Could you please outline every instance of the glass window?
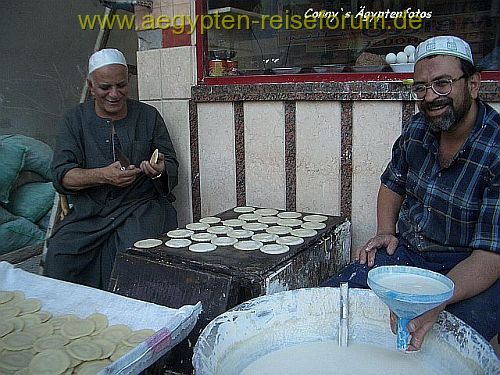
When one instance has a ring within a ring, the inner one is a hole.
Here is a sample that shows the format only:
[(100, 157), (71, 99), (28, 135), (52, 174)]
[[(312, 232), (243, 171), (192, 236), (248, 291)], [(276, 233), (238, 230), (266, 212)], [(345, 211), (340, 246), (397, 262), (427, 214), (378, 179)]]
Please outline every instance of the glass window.
[(386, 55), (392, 53), (393, 63), (411, 62), (411, 47), (398, 56), (409, 45), (414, 46), (431, 36), (452, 34), (463, 38), (470, 43), (477, 64), (486, 70), (498, 70), (499, 37), (498, 14), (498, 2), (493, 0), (457, 0), (453, 2), (446, 0), (380, 0), (366, 1), (348, 0), (324, 1), (288, 0), (206, 0), (207, 12), (210, 17), (203, 20), (202, 29), (208, 48), (206, 52), (205, 76), (270, 74), (330, 73), (396, 71), (386, 61)]

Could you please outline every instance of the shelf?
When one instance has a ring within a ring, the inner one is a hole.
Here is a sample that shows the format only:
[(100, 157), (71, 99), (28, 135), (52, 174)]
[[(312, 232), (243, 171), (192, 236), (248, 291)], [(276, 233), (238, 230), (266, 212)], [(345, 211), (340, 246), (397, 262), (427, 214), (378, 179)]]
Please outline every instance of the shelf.
[(214, 13), (223, 14), (229, 14), (244, 15), (249, 17), (250, 18), (255, 18), (259, 19), (262, 18), (262, 15), (258, 13), (253, 12), (232, 7), (224, 7), (220, 8), (210, 9), (207, 14), (216, 14)]

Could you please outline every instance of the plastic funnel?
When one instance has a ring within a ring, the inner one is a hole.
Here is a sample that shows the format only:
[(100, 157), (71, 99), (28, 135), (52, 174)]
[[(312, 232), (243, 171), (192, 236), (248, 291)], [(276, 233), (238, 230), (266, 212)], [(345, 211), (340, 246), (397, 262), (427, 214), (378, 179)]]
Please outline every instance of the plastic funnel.
[(447, 277), (435, 272), (415, 267), (403, 266), (382, 266), (373, 269), (368, 272), (368, 277), (367, 282), (369, 286), (378, 297), (395, 313), (398, 318), (397, 327), (397, 349), (405, 351), (408, 347), (409, 341), (409, 333), (406, 327), (409, 321), (422, 314), (438, 306), (452, 297), (454, 289), (454, 283)]

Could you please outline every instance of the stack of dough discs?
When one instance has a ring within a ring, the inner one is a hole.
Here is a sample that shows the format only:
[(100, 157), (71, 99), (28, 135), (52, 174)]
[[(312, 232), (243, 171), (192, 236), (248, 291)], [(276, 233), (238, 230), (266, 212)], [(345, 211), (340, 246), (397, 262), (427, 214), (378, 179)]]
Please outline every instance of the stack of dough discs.
[(317, 231), (312, 229), (308, 229), (300, 228), (299, 229), (295, 229), (290, 232), (290, 233), (292, 236), (303, 237), (312, 237), (316, 235), (317, 235)]
[(193, 252), (207, 252), (214, 251), (217, 247), (217, 246), (211, 243), (197, 243), (189, 246), (189, 250)]
[(323, 215), (313, 214), (312, 215), (308, 215), (303, 217), (303, 220), (306, 221), (323, 222), (328, 220), (328, 217)]
[(222, 221), (222, 223), (224, 226), (235, 227), (240, 227), (246, 223), (244, 220), (238, 219), (230, 219)]
[(280, 235), (284, 235), (290, 233), (292, 230), (292, 228), (287, 226), (272, 226), (264, 230), (268, 233)]
[(234, 229), (232, 227), (228, 226), (218, 225), (220, 226), (213, 226), (207, 229), (207, 232), (210, 233), (218, 235), (220, 234), (223, 235)]
[(153, 248), (159, 246), (163, 244), (163, 241), (159, 239), (143, 239), (145, 240), (141, 240), (134, 243), (134, 246), (138, 248), (142, 248), (146, 249), (149, 248)]
[(280, 219), (276, 216), (264, 216), (258, 219), (259, 224), (260, 223), (269, 224), (276, 224), (278, 221)]
[(211, 226), (208, 224), (200, 222), (199, 222), (197, 223), (191, 223), (186, 225), (186, 229), (194, 231), (202, 231), (207, 229)]
[(284, 219), (296, 219), (302, 216), (302, 214), (298, 212), (285, 211), (277, 214), (278, 217)]
[(281, 218), (283, 219), (279, 219), (277, 223), (278, 226), (283, 226), (296, 227), (300, 226), (303, 222), (302, 220), (293, 218)]
[(196, 233), (191, 236), (191, 238), (193, 241), (204, 242), (209, 242), (213, 239), (217, 237), (217, 235), (210, 233), (203, 232), (201, 233)]
[(221, 220), (220, 218), (216, 217), (206, 217), (199, 220), (201, 223), (210, 224), (216, 224), (220, 222)]
[(234, 212), (239, 213), (250, 213), (256, 210), (255, 209), (254, 207), (253, 207), (242, 206), (238, 207), (235, 207), (233, 210)]
[(266, 229), (267, 227), (268, 229), (268, 224), (266, 224), (258, 222), (252, 222), (242, 225), (242, 229), (246, 230), (255, 231), (261, 231)]
[(264, 253), (267, 254), (276, 255), (285, 253), (289, 251), (290, 250), (288, 246), (287, 245), (273, 244), (267, 244), (262, 246), (259, 250)]
[(300, 244), (304, 243), (304, 239), (300, 237), (292, 236), (283, 236), (276, 240), (276, 243), (283, 245), (291, 246), (296, 245), (300, 245)]
[(233, 230), (227, 233), (227, 236), (230, 237), (238, 239), (249, 238), (254, 235), (254, 232), (253, 231), (241, 229), (242, 230)]
[(165, 245), (169, 247), (176, 248), (188, 247), (192, 243), (191, 240), (187, 239), (172, 239), (170, 240), (165, 242)]
[(273, 242), (278, 240), (279, 236), (275, 234), (269, 233), (259, 233), (252, 236), (252, 240), (261, 242), (265, 243), (266, 242)]
[(168, 232), (167, 231), (167, 236), (171, 238), (188, 238), (194, 234), (194, 231), (186, 229), (175, 229), (177, 230), (172, 230)]
[(327, 225), (323, 222), (313, 221), (305, 221), (301, 226), (302, 228), (307, 229), (320, 230), (325, 228), (326, 226)]
[(264, 245), (262, 244), (264, 243), (257, 241), (251, 240), (247, 240), (245, 241), (241, 241), (235, 244), (234, 248), (241, 250), (248, 251), (257, 250)]
[(261, 208), (263, 209), (258, 209), (254, 211), (254, 215), (255, 214), (262, 216), (273, 216), (278, 214), (278, 210), (270, 208)]
[(257, 221), (261, 216), (254, 213), (245, 213), (238, 216), (238, 219), (245, 221)]
[(238, 239), (230, 237), (218, 237), (211, 240), (211, 243), (217, 246), (231, 246), (237, 243), (238, 241)]

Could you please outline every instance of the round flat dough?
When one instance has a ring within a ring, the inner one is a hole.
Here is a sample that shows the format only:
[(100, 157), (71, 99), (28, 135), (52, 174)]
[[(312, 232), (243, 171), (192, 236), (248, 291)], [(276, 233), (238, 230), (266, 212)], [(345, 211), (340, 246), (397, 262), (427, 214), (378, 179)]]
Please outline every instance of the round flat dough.
[(283, 226), (272, 226), (264, 230), (268, 233), (280, 235), (284, 235), (289, 233), (293, 230), (292, 229), (291, 227)]
[(278, 210), (270, 208), (261, 208), (263, 209), (258, 209), (254, 211), (255, 214), (263, 216), (271, 216), (276, 215), (278, 214)]
[(202, 232), (204, 233), (196, 233), (191, 236), (191, 238), (193, 241), (202, 242), (209, 242), (213, 239), (217, 237), (215, 234), (210, 233), (206, 233)]
[(229, 226), (224, 226), (221, 225), (217, 226), (213, 226), (207, 229), (208, 234), (209, 233), (216, 234), (226, 234), (230, 231), (234, 229), (233, 228)]
[(27, 315), (23, 315), (19, 316), (19, 319), (23, 320), (24, 324), (23, 326), (23, 330), (25, 330), (30, 327), (41, 324), (41, 319), (39, 316), (32, 314), (25, 314)]
[(8, 321), (12, 322), (14, 325), (14, 331), (22, 331), (24, 327), (24, 320), (18, 317), (14, 317), (7, 320)]
[(233, 230), (227, 233), (227, 236), (230, 237), (238, 239), (246, 238), (250, 238), (253, 234), (254, 236), (254, 232), (252, 231), (242, 229), (240, 230)]
[(61, 349), (71, 341), (67, 337), (60, 335), (50, 335), (43, 337), (39, 338), (35, 341), (33, 345), (33, 349), (37, 352), (41, 352), (45, 350), (52, 349)]
[(283, 236), (276, 240), (277, 243), (281, 245), (289, 245), (287, 246), (299, 245), (303, 243), (304, 243), (304, 239), (300, 237), (292, 236)]
[(295, 229), (290, 232), (290, 233), (292, 236), (301, 237), (312, 237), (318, 234), (316, 230), (310, 229), (298, 228), (300, 229)]
[(277, 214), (278, 217), (284, 219), (296, 219), (302, 216), (302, 214), (298, 212), (289, 211), (285, 211)]
[(98, 373), (107, 366), (112, 363), (110, 360), (94, 360), (96, 361), (92, 361), (83, 363), (76, 368), (76, 374), (81, 375), (94, 375)]
[(306, 221), (322, 222), (328, 220), (328, 217), (323, 215), (314, 214), (312, 215), (308, 215), (304, 216), (303, 220)]
[(122, 343), (128, 346), (134, 347), (146, 340), (148, 338), (152, 336), (155, 332), (154, 330), (148, 329), (144, 329), (142, 330), (134, 331), (130, 336), (122, 341)]
[(0, 291), (0, 304), (6, 303), (14, 298), (14, 293), (9, 291)]
[(37, 338), (48, 336), (53, 334), (54, 330), (53, 325), (49, 323), (44, 323), (40, 324), (29, 327), (24, 331), (26, 332), (33, 335)]
[(326, 226), (327, 225), (323, 222), (311, 221), (306, 221), (308, 222), (304, 222), (301, 226), (302, 228), (307, 229), (320, 230), (325, 228)]
[(196, 231), (200, 231), (208, 229), (210, 226), (211, 225), (201, 222), (197, 222), (199, 223), (191, 223), (186, 225), (186, 229)]
[(235, 248), (239, 250), (249, 251), (256, 250), (263, 246), (263, 243), (258, 241), (251, 240), (247, 240), (245, 241), (240, 241), (234, 245)]
[(222, 220), (218, 217), (205, 217), (199, 220), (201, 223), (210, 224), (216, 224), (220, 222)]
[(106, 327), (107, 328), (109, 323), (106, 315), (98, 313), (95, 313), (88, 316), (87, 319), (92, 320), (95, 324), (95, 329), (93, 333), (90, 335), (96, 335), (103, 331)]
[(69, 368), (70, 364), (70, 359), (68, 355), (65, 351), (56, 349), (52, 349), (41, 352), (34, 356), (29, 365), (29, 367), (31, 374), (44, 375), (58, 375), (63, 373)]
[(192, 242), (191, 240), (182, 238), (183, 239), (172, 239), (168, 241), (165, 242), (165, 245), (169, 247), (176, 248), (188, 247)]
[(260, 231), (265, 230), (268, 226), (268, 224), (261, 223), (259, 222), (250, 222), (252, 223), (247, 223), (242, 226), (242, 229), (246, 230), (255, 231)]
[(6, 349), (15, 351), (32, 348), (33, 344), (36, 339), (36, 337), (30, 334), (23, 332), (12, 332), (4, 336), (2, 340), (4, 349)]
[(278, 235), (269, 233), (259, 233), (252, 236), (252, 240), (261, 242), (265, 243), (266, 242), (272, 242), (276, 241), (279, 237)]
[(41, 301), (37, 299), (25, 299), (27, 300), (20, 301), (16, 303), (16, 306), (20, 307), (21, 309), (20, 315), (23, 315), (36, 312), (40, 310), (41, 306)]
[(6, 306), (0, 305), (0, 317), (5, 320), (18, 316), (21, 311), (21, 308), (17, 306), (10, 305)]
[(133, 349), (129, 346), (123, 345), (119, 347), (118, 347), (110, 358), (113, 361), (115, 361)]
[(103, 330), (99, 336), (101, 338), (111, 341), (116, 344), (121, 342), (124, 338), (129, 336), (131, 333), (131, 331), (129, 327), (123, 324), (116, 324), (118, 325), (113, 325)]
[(114, 343), (108, 340), (107, 340), (100, 338), (94, 338), (90, 341), (100, 346), (102, 353), (99, 359), (105, 359), (110, 357), (114, 352), (116, 348), (117, 344)]
[(88, 319), (82, 319), (80, 320), (70, 320), (64, 323), (61, 327), (61, 334), (71, 339), (75, 339), (92, 334), (95, 330), (95, 321)]
[(33, 359), (34, 355), (32, 351), (26, 350), (19, 351), (6, 351), (1, 353), (0, 358), (0, 373), (3, 373), (2, 369), (13, 371), (28, 367), (29, 363)]
[(233, 209), (234, 212), (239, 213), (250, 213), (256, 210), (254, 207), (242, 206), (241, 206)]
[(238, 216), (238, 219), (246, 221), (254, 221), (258, 220), (261, 216), (253, 213), (245, 213)]
[(246, 222), (240, 219), (227, 219), (229, 220), (225, 220), (221, 223), (225, 226), (234, 227), (240, 227), (246, 223)]
[(259, 224), (260, 223), (269, 224), (275, 224), (278, 222), (279, 218), (276, 216), (265, 216), (258, 219)]
[(4, 321), (0, 321), (0, 337), (2, 337), (8, 334), (13, 331), (15, 327), (14, 322), (10, 321), (11, 320), (8, 320)]
[(159, 239), (143, 239), (145, 240), (141, 240), (134, 243), (134, 246), (138, 248), (153, 248), (159, 246), (163, 244), (163, 241)]
[(98, 344), (94, 343), (90, 340), (77, 340), (70, 343), (66, 346), (66, 350), (68, 354), (75, 358), (79, 360), (86, 361), (90, 361), (98, 359), (102, 354), (102, 349)]
[(43, 323), (47, 321), (52, 318), (52, 314), (48, 312), (44, 311), (39, 311), (34, 314), (34, 315), (38, 316), (41, 320), (42, 324)]
[(217, 247), (217, 246), (211, 243), (196, 243), (198, 244), (193, 244), (189, 246), (189, 250), (193, 252), (207, 252), (214, 251)]
[(171, 238), (188, 238), (195, 233), (193, 232), (195, 231), (184, 229), (175, 229), (177, 230), (172, 230), (168, 232), (167, 231), (167, 236)]
[(277, 223), (277, 225), (282, 226), (296, 227), (300, 226), (303, 222), (302, 220), (293, 218), (287, 218), (283, 219), (279, 219)]
[(285, 245), (275, 244), (267, 244), (262, 246), (259, 250), (264, 253), (274, 255), (282, 254), (287, 252), (290, 250), (289, 246)]
[(237, 243), (238, 241), (238, 239), (229, 237), (218, 237), (211, 240), (211, 243), (217, 246), (231, 246)]

